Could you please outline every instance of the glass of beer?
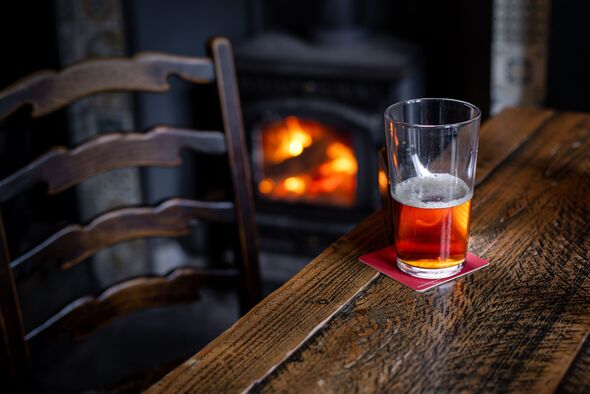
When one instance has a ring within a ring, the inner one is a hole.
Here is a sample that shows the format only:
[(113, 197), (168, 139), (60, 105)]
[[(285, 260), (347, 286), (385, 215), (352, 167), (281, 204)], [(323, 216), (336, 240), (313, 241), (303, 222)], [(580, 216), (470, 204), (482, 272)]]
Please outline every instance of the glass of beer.
[(477, 107), (466, 102), (450, 99), (425, 98), (409, 100), (391, 105), (385, 112), (385, 126), (390, 189), (393, 200), (393, 234), (398, 268), (407, 274), (422, 278), (441, 278), (450, 276), (460, 271), (467, 254), (471, 203), (474, 185), (481, 112)]

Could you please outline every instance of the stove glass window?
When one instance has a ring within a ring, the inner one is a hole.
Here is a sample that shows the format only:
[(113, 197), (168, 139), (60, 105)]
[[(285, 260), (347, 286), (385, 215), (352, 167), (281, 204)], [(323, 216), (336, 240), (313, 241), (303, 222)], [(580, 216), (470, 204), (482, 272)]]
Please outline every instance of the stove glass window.
[(262, 123), (255, 134), (253, 158), (255, 163), (253, 167), (258, 196), (264, 200), (290, 202), (297, 202), (314, 205), (325, 205), (343, 207), (350, 207), (355, 204), (356, 194), (358, 163), (355, 157), (351, 131), (337, 129), (320, 121), (293, 116), (287, 116), (280, 119)]

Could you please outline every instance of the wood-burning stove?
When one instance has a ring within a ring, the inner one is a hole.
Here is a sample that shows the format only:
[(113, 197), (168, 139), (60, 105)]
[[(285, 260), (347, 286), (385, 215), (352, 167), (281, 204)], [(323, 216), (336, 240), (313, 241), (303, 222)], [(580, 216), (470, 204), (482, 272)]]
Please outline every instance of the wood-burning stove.
[(316, 253), (379, 206), (377, 151), (384, 143), (382, 112), (389, 103), (422, 95), (422, 72), (420, 51), (415, 47), (392, 37), (347, 33), (345, 28), (340, 27), (314, 41), (307, 41), (286, 33), (267, 32), (236, 46), (235, 53), (243, 107), (246, 132), (249, 138), (257, 202), (257, 215), (260, 227), (263, 248), (294, 253)]

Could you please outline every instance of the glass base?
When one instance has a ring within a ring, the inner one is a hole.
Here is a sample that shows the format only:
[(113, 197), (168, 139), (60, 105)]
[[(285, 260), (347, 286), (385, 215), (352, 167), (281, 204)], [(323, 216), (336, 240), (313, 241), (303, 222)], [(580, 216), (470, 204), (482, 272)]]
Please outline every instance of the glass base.
[(401, 271), (409, 275), (420, 278), (429, 279), (436, 279), (445, 278), (456, 274), (462, 269), (464, 261), (461, 261), (458, 265), (446, 268), (434, 269), (428, 269), (411, 266), (405, 263), (399, 259), (395, 259), (397, 260), (397, 265)]

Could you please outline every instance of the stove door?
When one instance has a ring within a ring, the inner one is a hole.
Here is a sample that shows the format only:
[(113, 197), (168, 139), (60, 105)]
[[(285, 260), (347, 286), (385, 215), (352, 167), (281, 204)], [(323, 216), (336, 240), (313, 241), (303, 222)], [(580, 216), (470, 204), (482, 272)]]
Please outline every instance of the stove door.
[(258, 202), (288, 206), (330, 207), (335, 209), (356, 210), (375, 206), (377, 191), (376, 151), (382, 140), (382, 129), (377, 139), (375, 129), (383, 128), (381, 123), (355, 109), (344, 105), (315, 101), (294, 99), (259, 103), (245, 109), (246, 128), (249, 132), (251, 145), (253, 173)]

